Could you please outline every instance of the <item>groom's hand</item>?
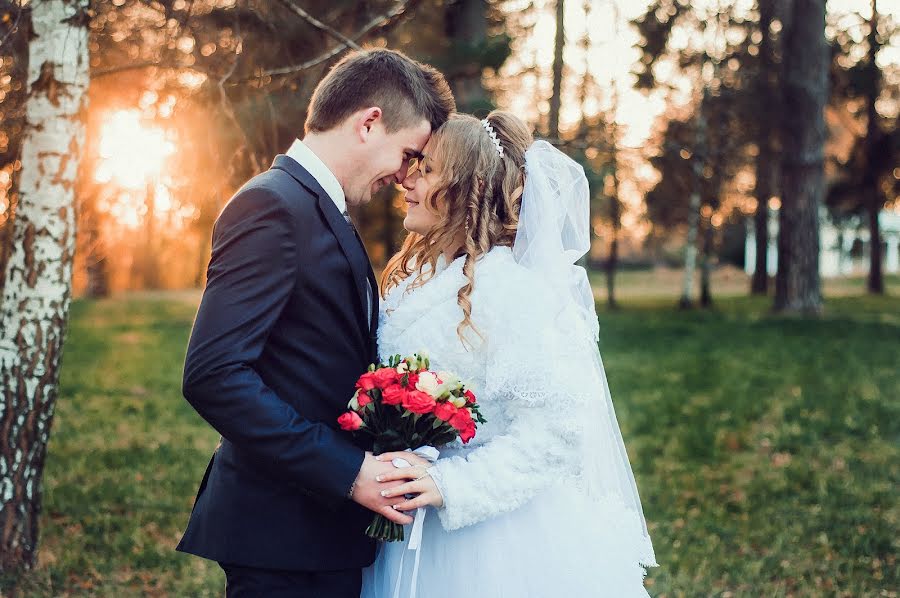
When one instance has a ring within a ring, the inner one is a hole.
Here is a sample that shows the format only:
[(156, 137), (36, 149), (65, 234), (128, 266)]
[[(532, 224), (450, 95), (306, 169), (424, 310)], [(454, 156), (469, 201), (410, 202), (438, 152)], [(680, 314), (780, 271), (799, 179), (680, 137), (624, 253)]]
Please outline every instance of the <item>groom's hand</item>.
[(372, 453), (366, 452), (364, 460), (356, 480), (352, 494), (352, 500), (398, 524), (407, 524), (413, 522), (412, 518), (394, 509), (394, 505), (404, 502), (406, 499), (402, 496), (385, 498), (381, 492), (394, 486), (400, 485), (401, 482), (390, 484), (381, 483), (376, 480), (377, 476), (386, 474), (395, 469), (390, 461), (382, 462), (375, 459)]

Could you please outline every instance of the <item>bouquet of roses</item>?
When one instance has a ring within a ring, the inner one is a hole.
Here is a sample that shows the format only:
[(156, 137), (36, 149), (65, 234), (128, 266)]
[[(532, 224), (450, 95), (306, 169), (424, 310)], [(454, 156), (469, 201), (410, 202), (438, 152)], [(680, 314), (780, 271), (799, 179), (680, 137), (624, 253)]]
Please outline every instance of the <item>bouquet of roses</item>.
[[(371, 365), (368, 371), (357, 380), (355, 392), (348, 405), (349, 410), (337, 419), (341, 429), (371, 436), (374, 442), (373, 451), (376, 455), (388, 452), (410, 450), (425, 446), (439, 447), (458, 438), (466, 444), (474, 437), (477, 425), (485, 422), (474, 395), (458, 377), (448, 372), (430, 372), (428, 356), (415, 354), (411, 357), (392, 356), (387, 364)], [(377, 514), (366, 531), (367, 536), (386, 541), (404, 540), (403, 527)]]

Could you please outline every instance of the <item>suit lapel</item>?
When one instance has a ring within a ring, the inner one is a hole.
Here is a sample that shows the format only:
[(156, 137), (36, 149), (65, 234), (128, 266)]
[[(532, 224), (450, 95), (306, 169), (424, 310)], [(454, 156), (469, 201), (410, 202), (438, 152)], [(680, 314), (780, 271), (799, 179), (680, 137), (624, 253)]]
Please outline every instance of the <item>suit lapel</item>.
[(377, 352), (377, 332), (379, 313), (380, 312), (378, 283), (370, 263), (369, 262), (368, 275), (368, 281), (371, 286), (373, 294), (373, 303), (369, 329), (371, 350), (373, 360), (377, 361), (378, 357)]
[[(294, 160), (284, 155), (278, 155), (272, 167), (284, 170), (317, 196), (319, 210), (332, 233), (336, 239), (351, 269), (357, 292), (356, 313), (362, 330), (368, 332), (372, 330), (366, 326), (372, 315), (366, 313), (367, 305), (366, 285), (368, 285), (371, 266), (364, 247), (331, 198), (318, 183), (313, 176)], [(373, 288), (373, 303), (378, 300)]]

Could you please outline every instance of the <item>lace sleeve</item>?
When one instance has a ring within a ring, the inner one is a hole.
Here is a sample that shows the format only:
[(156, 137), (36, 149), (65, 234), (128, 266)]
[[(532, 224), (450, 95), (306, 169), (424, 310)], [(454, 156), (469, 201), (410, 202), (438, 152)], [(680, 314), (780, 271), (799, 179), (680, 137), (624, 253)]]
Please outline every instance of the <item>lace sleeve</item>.
[(438, 512), (443, 528), (451, 530), (471, 525), (519, 507), (556, 481), (579, 473), (583, 419), (580, 415), (580, 406), (587, 400), (592, 381), (587, 379), (590, 368), (583, 363), (590, 355), (583, 333), (575, 333), (571, 326), (579, 326), (577, 313), (554, 313), (544, 295), (532, 293), (528, 300), (507, 292), (504, 297), (516, 296), (517, 306), (511, 307), (507, 298), (503, 319), (490, 328), (489, 346), (485, 350), (487, 370), (483, 401), (502, 405), (508, 425), (504, 431), (464, 457), (458, 456), (438, 460), (430, 472), (444, 498), (444, 505)]

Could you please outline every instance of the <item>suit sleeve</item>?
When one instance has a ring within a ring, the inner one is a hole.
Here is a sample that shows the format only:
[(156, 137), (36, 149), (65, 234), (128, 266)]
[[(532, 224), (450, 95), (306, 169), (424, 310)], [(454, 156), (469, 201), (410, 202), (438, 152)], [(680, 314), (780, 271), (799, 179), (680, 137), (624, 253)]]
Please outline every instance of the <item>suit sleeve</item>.
[(299, 486), (313, 493), (336, 499), (345, 497), (361, 466), (365, 454), (341, 433), (325, 424), (306, 419), (264, 383), (253, 367), (293, 290), (300, 264), (293, 216), (277, 193), (264, 189), (243, 190), (228, 203), (216, 223), (207, 283), (191, 336), (184, 369), (183, 394), (200, 415), (226, 439), (242, 450), (256, 456), (262, 465), (291, 484)]

